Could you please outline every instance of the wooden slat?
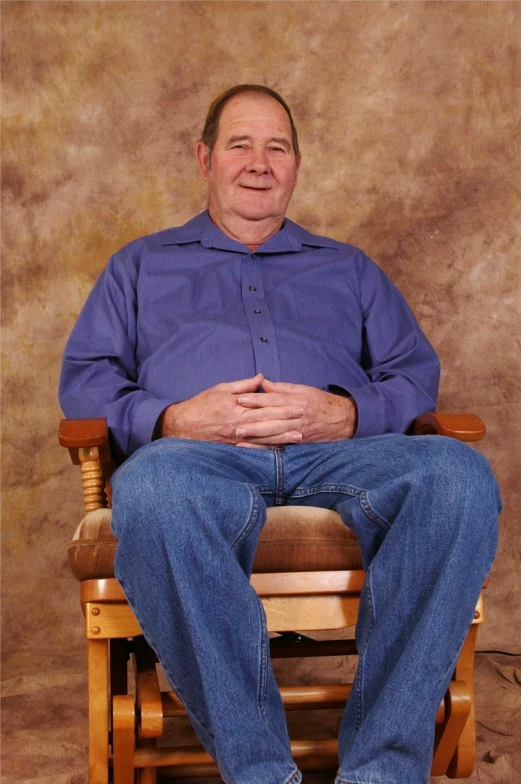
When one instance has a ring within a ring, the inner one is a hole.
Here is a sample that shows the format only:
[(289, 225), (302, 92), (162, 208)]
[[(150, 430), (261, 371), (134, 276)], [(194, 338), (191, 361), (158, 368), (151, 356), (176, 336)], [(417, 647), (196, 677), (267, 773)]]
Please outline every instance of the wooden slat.
[[(283, 686), (279, 688), (285, 710), (292, 711), (308, 709), (319, 709), (344, 708), (352, 687), (352, 684), (322, 684), (324, 685), (296, 686)], [(168, 691), (161, 694), (164, 717), (176, 717), (186, 715), (186, 711), (182, 702), (173, 691)]]
[[(347, 571), (270, 573), (252, 574), (251, 583), (259, 596), (286, 595), (295, 595), (343, 593), (355, 593), (360, 592), (363, 584), (364, 572), (360, 570)], [(116, 578), (101, 578), (81, 582), (81, 602), (94, 601), (98, 602), (125, 601), (125, 596)]]
[(359, 599), (358, 595), (320, 595), (318, 596), (278, 596), (263, 598), (262, 601), (266, 615), (267, 627), (269, 632), (293, 631), (333, 630), (355, 625), (358, 613)]
[(136, 691), (139, 720), (139, 738), (156, 738), (161, 737), (163, 730), (163, 711), (160, 687), (156, 667), (156, 657), (142, 636), (134, 639), (134, 652)]
[(88, 702), (89, 768), (89, 784), (108, 784), (109, 742), (109, 692), (108, 669), (108, 642), (104, 640), (88, 640), (87, 645), (88, 679)]
[[(176, 747), (178, 748), (146, 749), (137, 749), (135, 753), (135, 768), (186, 765), (212, 765), (213, 761), (209, 754), (200, 747)], [(291, 740), (291, 755), (300, 768), (304, 770), (325, 769), (334, 769), (338, 766), (337, 749), (337, 738), (327, 738), (329, 739)], [(185, 771), (184, 775), (195, 775), (190, 773)], [(213, 775), (207, 771), (206, 775)]]
[(364, 572), (360, 570), (346, 571), (300, 572), (278, 573), (262, 573), (252, 574), (251, 583), (259, 596), (313, 595), (322, 594), (351, 593), (360, 593), (364, 579)]
[(125, 603), (98, 603), (86, 602), (85, 607), (86, 639), (98, 640), (134, 637), (142, 633), (138, 623), (130, 607)]
[(113, 754), (114, 784), (134, 784), (134, 754), (135, 732), (135, 708), (134, 697), (130, 695), (116, 695), (113, 700)]
[[(352, 688), (352, 684), (325, 684), (316, 686), (283, 686), (279, 687), (285, 710), (294, 710), (332, 708), (344, 708)], [(173, 691), (161, 692), (162, 705), (164, 717), (177, 717), (186, 715), (186, 710), (182, 702)], [(441, 724), (445, 717), (445, 703), (442, 699), (436, 717), (436, 723)]]

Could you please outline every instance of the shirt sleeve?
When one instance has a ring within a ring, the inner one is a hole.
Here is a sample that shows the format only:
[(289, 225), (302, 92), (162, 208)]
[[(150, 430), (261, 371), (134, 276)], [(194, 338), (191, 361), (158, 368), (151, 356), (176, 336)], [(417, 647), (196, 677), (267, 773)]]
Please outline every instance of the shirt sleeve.
[(373, 261), (364, 257), (365, 263), (361, 271), (360, 282), (360, 299), (363, 316), (363, 346), (361, 362), (369, 383), (359, 386), (351, 386), (345, 391), (355, 400), (358, 411), (357, 438), (373, 436), (389, 433), (404, 433), (408, 431), (415, 418), (422, 413), (435, 410), (440, 374), (440, 366), (436, 353), (424, 334), (404, 297)]
[(137, 340), (137, 307), (136, 294), (139, 254), (134, 242), (113, 257), (93, 288), (66, 345), (62, 367), (59, 393), (60, 403), (65, 416), (72, 418), (106, 417), (111, 434), (122, 451), (128, 455), (151, 440), (155, 425), (161, 412), (174, 401), (159, 399), (138, 386), (138, 370), (135, 359)]

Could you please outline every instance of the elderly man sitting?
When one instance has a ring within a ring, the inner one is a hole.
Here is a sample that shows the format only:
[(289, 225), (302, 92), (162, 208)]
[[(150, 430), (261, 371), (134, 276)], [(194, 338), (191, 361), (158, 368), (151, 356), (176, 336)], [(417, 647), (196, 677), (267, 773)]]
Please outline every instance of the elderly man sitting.
[(208, 186), (209, 208), (185, 225), (136, 240), (114, 255), (92, 291), (66, 347), (61, 383), (61, 402), (67, 417), (106, 416), (114, 442), (129, 457), (113, 477), (113, 529), (119, 540), (115, 571), (145, 635), (186, 708), (202, 744), (216, 760), (226, 784), (286, 784), (302, 778), (292, 759), (282, 704), (270, 665), (263, 609), (249, 581), (258, 538), (269, 506), (287, 504), (334, 508), (359, 539), (366, 574), (357, 629), (359, 666), (340, 729), (338, 784), (424, 784), (428, 780), (433, 744), (434, 718), (468, 628), (479, 592), (495, 554), (499, 496), (486, 459), (465, 445), (447, 439), (404, 436), (416, 415), (435, 408), (439, 371), (437, 358), (401, 294), (361, 249), (307, 232), (285, 217), (301, 162), (296, 129), (288, 106), (276, 92), (258, 85), (240, 85), (219, 96), (212, 104), (196, 152), (200, 173)]

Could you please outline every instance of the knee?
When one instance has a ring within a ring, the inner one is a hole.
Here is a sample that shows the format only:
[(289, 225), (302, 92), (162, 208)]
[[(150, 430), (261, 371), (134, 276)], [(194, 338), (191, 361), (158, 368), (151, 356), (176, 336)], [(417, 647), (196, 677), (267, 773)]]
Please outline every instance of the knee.
[(197, 472), (188, 454), (181, 454), (184, 450), (177, 448), (178, 444), (158, 441), (145, 446), (138, 450), (117, 470), (112, 479), (112, 497), (113, 507), (112, 526), (116, 536), (121, 537), (123, 531), (132, 531), (135, 536), (144, 536), (151, 532), (151, 528), (160, 529), (163, 517), (171, 527), (176, 520), (183, 520), (185, 515), (176, 515), (175, 510), (186, 505), (189, 499), (197, 495), (198, 489)]
[(451, 487), (461, 492), (473, 494), (490, 493), (495, 495), (496, 481), (486, 458), (473, 448), (466, 444), (451, 438), (439, 437), (425, 437), (423, 447), (423, 480), (432, 484), (433, 488), (440, 486), (445, 493)]
[(152, 499), (157, 499), (159, 493), (168, 485), (182, 484), (182, 477), (186, 474), (188, 467), (186, 456), (181, 456), (174, 443), (167, 444), (157, 441), (143, 447), (137, 451), (117, 470), (112, 479), (112, 496), (115, 504), (146, 503)]
[(498, 486), (487, 459), (476, 450), (467, 444), (448, 438), (427, 437), (426, 441), (421, 481), (424, 485), (424, 490), (441, 510), (448, 512), (450, 508), (457, 509), (460, 525), (473, 529), (478, 536), (496, 532), (497, 526), (497, 518), (501, 508), (501, 503)]

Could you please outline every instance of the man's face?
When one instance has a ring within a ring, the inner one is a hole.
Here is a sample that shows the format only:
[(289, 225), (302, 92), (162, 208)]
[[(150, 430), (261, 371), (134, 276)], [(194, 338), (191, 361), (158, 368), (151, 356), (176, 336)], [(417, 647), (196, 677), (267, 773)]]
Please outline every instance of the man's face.
[(290, 120), (282, 105), (270, 97), (253, 93), (244, 93), (230, 99), (222, 111), (219, 123), (217, 139), (210, 159), (208, 148), (200, 141), (198, 145), (197, 154), (201, 176), (208, 182), (210, 213), (216, 222), (225, 225), (230, 219), (235, 220), (259, 221), (265, 219), (283, 219), (288, 204), (295, 187), (300, 160), (296, 159), (293, 149)]

